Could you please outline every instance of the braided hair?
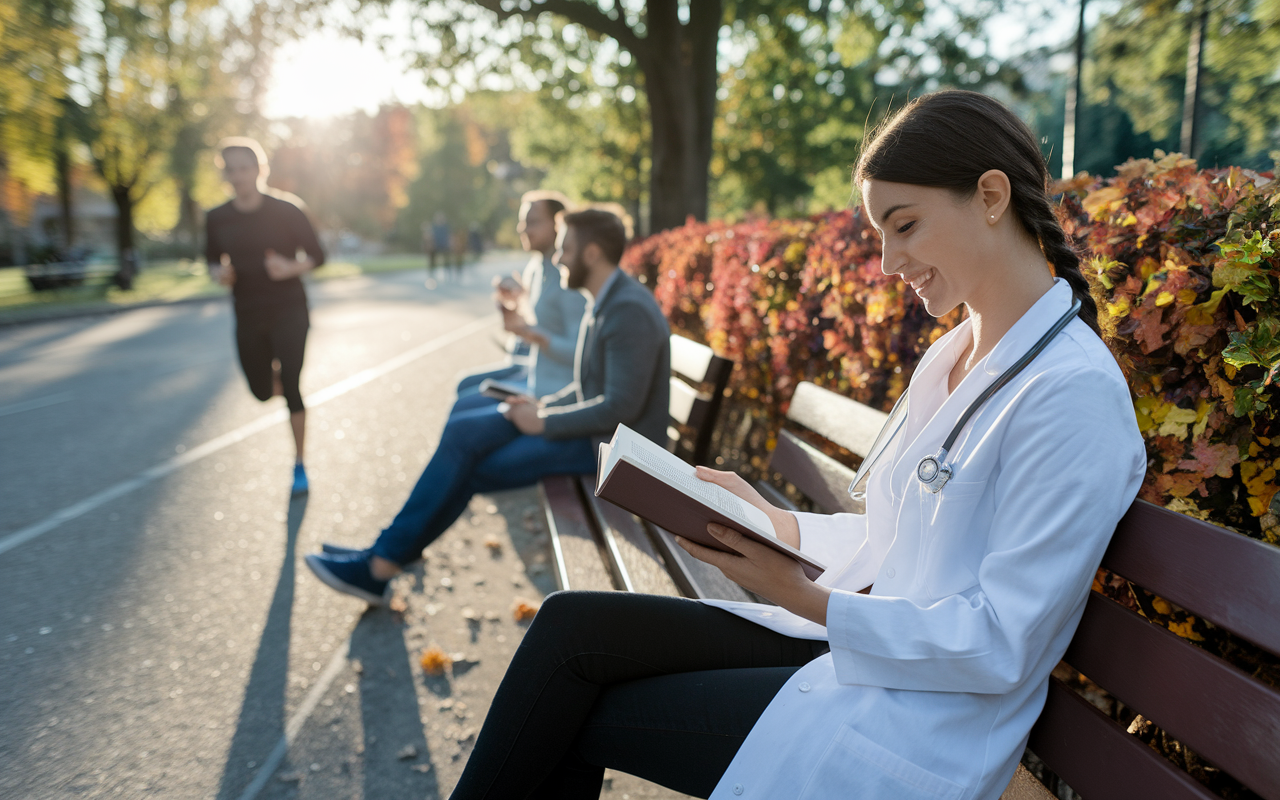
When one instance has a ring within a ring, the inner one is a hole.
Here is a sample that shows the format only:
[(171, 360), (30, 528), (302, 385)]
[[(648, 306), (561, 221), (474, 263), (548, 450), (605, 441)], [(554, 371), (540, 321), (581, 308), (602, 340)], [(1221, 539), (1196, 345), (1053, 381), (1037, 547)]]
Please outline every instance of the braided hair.
[(1080, 257), (1055, 216), (1048, 192), (1050, 176), (1035, 136), (1023, 122), (1000, 102), (981, 94), (960, 90), (946, 90), (922, 96), (906, 105), (876, 131), (864, 145), (854, 177), (858, 184), (869, 179), (948, 189), (967, 198), (973, 195), (980, 177), (989, 170), (998, 169), (1008, 177), (1011, 189), (1010, 209), (1027, 233), (1036, 239), (1055, 276), (1063, 278), (1083, 305), (1078, 316), (1096, 332), (1100, 332), (1097, 306), (1080, 266)]

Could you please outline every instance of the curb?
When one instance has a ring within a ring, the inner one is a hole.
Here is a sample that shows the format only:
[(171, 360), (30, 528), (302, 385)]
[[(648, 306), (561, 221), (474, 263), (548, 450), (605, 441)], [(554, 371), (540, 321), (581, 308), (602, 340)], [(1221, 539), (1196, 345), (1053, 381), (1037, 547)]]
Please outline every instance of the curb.
[(113, 305), (107, 304), (76, 308), (60, 309), (53, 309), (48, 312), (10, 318), (0, 312), (0, 328), (88, 317), (103, 316), (149, 308), (169, 306), (202, 304), (212, 302), (229, 302), (230, 296), (225, 294), (221, 294), (169, 300), (159, 300), (121, 305)]

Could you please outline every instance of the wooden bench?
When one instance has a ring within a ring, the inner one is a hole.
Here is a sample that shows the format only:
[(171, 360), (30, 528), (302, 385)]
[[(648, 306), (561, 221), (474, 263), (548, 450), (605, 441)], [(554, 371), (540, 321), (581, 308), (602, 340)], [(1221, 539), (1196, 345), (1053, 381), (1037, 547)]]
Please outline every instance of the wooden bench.
[[(677, 582), (684, 579), (681, 569), (668, 570), (666, 558), (646, 525), (632, 515), (594, 496), (594, 475), (549, 477), (540, 482), (539, 490), (551, 540), (557, 583), (561, 589), (617, 590), (676, 595), (688, 590)], [(714, 354), (710, 348), (677, 335), (671, 335), (671, 367), (669, 449), (694, 463), (704, 463), (733, 362)], [(700, 563), (694, 570), (703, 582), (718, 580), (719, 589), (743, 598), (745, 593), (714, 570)]]
[[(1280, 691), (1095, 592), (1063, 662), (1098, 686), (1193, 751), (1199, 757), (1265, 800), (1280, 800)], [(1280, 656), (1280, 549), (1139, 500), (1119, 523), (1102, 565), (1117, 575), (1273, 655)], [(1042, 714), (1032, 732), (1025, 762), (1044, 770), (1053, 793), (1021, 764), (1001, 800), (1048, 800), (1081, 796), (1086, 800), (1207, 799), (1218, 797), (1055, 676)], [(770, 479), (757, 486), (771, 502), (794, 510), (796, 498), (821, 512), (862, 511), (846, 492), (854, 470), (823, 450), (860, 458), (868, 452), (886, 414), (809, 383), (798, 385), (786, 419), (798, 430), (781, 430), (770, 463)], [(665, 567), (682, 594), (693, 597), (723, 596), (690, 570), (692, 560), (662, 530), (648, 530), (658, 555), (642, 545), (645, 526), (615, 507), (596, 502), (581, 518), (583, 526), (600, 525), (607, 531), (604, 550), (636, 537), (635, 558), (653, 560), (631, 569), (615, 588), (653, 592), (633, 577)]]
[[(1063, 662), (1264, 799), (1280, 800), (1280, 692), (1095, 591)], [(1280, 655), (1280, 549), (1205, 522), (1138, 500), (1120, 522), (1102, 563), (1106, 569), (1275, 655)], [(1074, 792), (1086, 800), (1203, 799), (1218, 797), (1054, 677), (1045, 708), (1032, 733), (1028, 750), (1053, 773), (1054, 795), (1022, 765), (1001, 800), (1048, 800)], [(783, 429), (769, 465), (774, 477), (792, 483), (822, 512), (859, 511), (846, 492), (854, 471), (805, 440), (826, 440), (861, 458), (868, 451), (887, 415), (809, 383), (802, 383), (793, 398), (787, 419), (808, 429), (807, 437)], [(771, 502), (794, 509), (788, 498), (766, 482), (757, 486)]]
[[(1091, 595), (1083, 618), (1063, 661), (1206, 761), (1266, 800), (1280, 800), (1280, 691), (1179, 637), (1097, 592)], [(1280, 657), (1280, 549), (1205, 522), (1138, 500), (1120, 522), (1102, 562), (1105, 569), (1272, 654)], [(1044, 710), (1032, 732), (1028, 748), (1063, 782), (1087, 800), (1158, 798), (1162, 800), (1207, 799), (1218, 797), (1059, 680), (1053, 678)], [(1010, 800), (1024, 800), (1038, 795), (1005, 793)]]

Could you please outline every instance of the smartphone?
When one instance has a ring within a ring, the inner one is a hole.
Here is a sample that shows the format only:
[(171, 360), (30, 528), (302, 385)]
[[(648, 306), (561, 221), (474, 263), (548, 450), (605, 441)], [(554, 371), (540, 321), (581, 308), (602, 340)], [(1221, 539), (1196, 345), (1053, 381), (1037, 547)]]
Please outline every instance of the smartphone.
[(483, 395), (491, 398), (505, 401), (513, 396), (525, 394), (527, 390), (519, 386), (491, 379), (485, 379), (479, 386), (479, 392)]

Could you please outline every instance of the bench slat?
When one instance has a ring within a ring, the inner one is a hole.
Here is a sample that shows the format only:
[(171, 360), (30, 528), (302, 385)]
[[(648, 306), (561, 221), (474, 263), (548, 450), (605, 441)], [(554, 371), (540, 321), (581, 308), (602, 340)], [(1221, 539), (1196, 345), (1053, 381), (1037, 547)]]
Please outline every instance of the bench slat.
[(1280, 693), (1100, 594), (1092, 592), (1083, 618), (1064, 660), (1130, 707), (1135, 709), (1200, 755), (1270, 800), (1280, 799)]
[(757, 481), (755, 487), (768, 502), (780, 508), (790, 511), (799, 511), (798, 507), (780, 491), (765, 481)]
[(747, 602), (757, 602), (745, 590), (727, 578), (716, 568), (694, 558), (675, 543), (674, 536), (663, 528), (645, 523), (654, 535), (654, 541), (663, 556), (675, 582), (687, 596), (699, 599), (717, 599)]
[(679, 596), (681, 592), (665, 568), (663, 558), (659, 555), (642, 524), (634, 515), (594, 495), (592, 476), (581, 476), (581, 492), (587, 501), (605, 541), (606, 549), (614, 565), (615, 575), (626, 591), (673, 596)]
[(777, 444), (770, 460), (770, 471), (779, 473), (815, 503), (825, 513), (848, 512), (861, 513), (865, 510), (863, 504), (853, 500), (847, 492), (848, 486), (854, 475), (854, 471), (826, 455), (788, 431), (782, 430), (778, 434)]
[(1163, 800), (1216, 800), (1216, 796), (1122, 728), (1096, 708), (1054, 678), (1050, 682), (1045, 708), (1030, 735), (1029, 748), (1075, 791), (1089, 800), (1133, 800), (1137, 798), (1159, 798)]
[(1121, 521), (1104, 558), (1103, 565), (1144, 588), (1280, 656), (1280, 555), (1280, 549), (1206, 522), (1137, 500)]
[(797, 387), (791, 401), (787, 415), (787, 419), (805, 427), (861, 457), (866, 456), (888, 417), (885, 413), (820, 387), (810, 382), (802, 382)]
[(582, 499), (572, 476), (552, 476), (541, 479), (539, 490), (546, 517), (556, 564), (556, 579), (561, 589), (606, 591), (615, 589), (613, 581), (605, 567), (600, 548), (586, 514)]
[(726, 370), (732, 366), (732, 361), (716, 355), (711, 348), (678, 335), (671, 335), (671, 369), (695, 383), (720, 383), (727, 378)]
[(703, 394), (679, 379), (672, 377), (670, 381), (670, 390), (669, 413), (670, 418), (681, 424), (695, 428), (699, 427), (705, 422), (710, 404), (710, 399)]

